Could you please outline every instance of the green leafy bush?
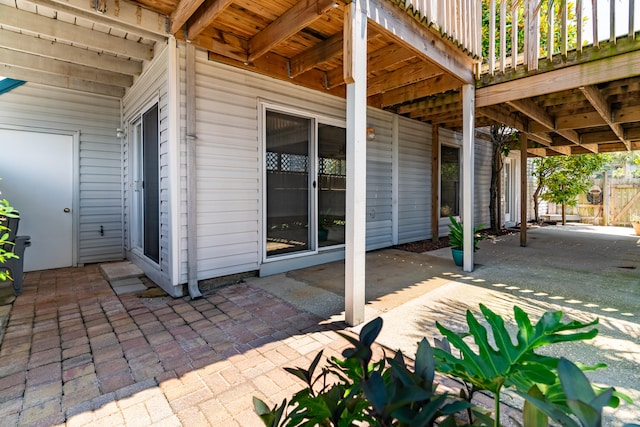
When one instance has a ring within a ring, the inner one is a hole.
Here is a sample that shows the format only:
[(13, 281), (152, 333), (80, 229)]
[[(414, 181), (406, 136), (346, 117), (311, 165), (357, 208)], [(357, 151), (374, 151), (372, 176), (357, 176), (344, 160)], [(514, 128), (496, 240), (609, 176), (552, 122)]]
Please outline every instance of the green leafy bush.
[[(3, 221), (0, 221), (0, 264), (3, 264), (8, 258), (18, 258), (18, 256), (12, 252), (5, 250), (5, 244), (12, 245), (15, 243), (6, 240), (9, 238), (9, 231), (10, 231)], [(0, 199), (0, 218), (17, 218), (19, 213), (12, 207), (6, 199)], [(8, 270), (4, 268), (0, 265), (0, 281), (12, 280)]]
[[(449, 242), (452, 248), (456, 249), (463, 250), (464, 246), (464, 228), (461, 222), (457, 221), (454, 216), (449, 216), (450, 222), (452, 222), (448, 225), (450, 233), (449, 236)], [(484, 223), (482, 225), (475, 227), (473, 231), (474, 241), (474, 251), (479, 250), (477, 245), (479, 241), (484, 239), (484, 236), (481, 236), (478, 232), (484, 228)]]
[[(595, 427), (600, 425), (602, 411), (605, 406), (617, 407), (621, 397), (631, 403), (629, 398), (610, 388), (605, 390), (594, 388), (583, 374), (584, 370), (596, 369), (606, 366), (602, 364), (592, 367), (578, 366), (565, 359), (539, 355), (533, 350), (555, 343), (591, 339), (598, 333), (596, 328), (584, 330), (598, 324), (598, 319), (585, 324), (577, 321), (562, 323), (562, 312), (546, 312), (534, 326), (521, 308), (513, 307), (518, 330), (514, 341), (506, 328), (504, 319), (481, 304), (480, 310), (491, 331), (491, 339), (489, 332), (471, 312), (467, 311), (468, 332), (458, 333), (436, 324), (444, 339), (435, 341), (439, 348), (432, 348), (424, 337), (418, 344), (413, 366), (407, 363), (402, 353), (373, 362), (372, 345), (382, 329), (382, 318), (377, 318), (365, 325), (358, 338), (339, 333), (353, 345), (343, 352), (344, 359), (333, 358), (316, 374), (323, 353), (318, 353), (309, 368), (284, 368), (290, 373), (301, 379), (307, 386), (291, 398), (272, 408), (254, 396), (254, 408), (267, 427), (372, 425), (377, 426), (419, 426), (500, 425), (500, 393), (506, 387), (524, 398), (523, 427), (548, 426), (549, 418), (569, 427)], [(463, 382), (463, 388), (457, 396), (438, 391), (435, 376), (436, 371)], [(493, 412), (472, 403), (474, 393), (482, 390), (494, 393), (495, 403)], [(477, 350), (464, 340), (472, 337)], [(458, 350), (459, 357), (452, 354), (452, 347)]]

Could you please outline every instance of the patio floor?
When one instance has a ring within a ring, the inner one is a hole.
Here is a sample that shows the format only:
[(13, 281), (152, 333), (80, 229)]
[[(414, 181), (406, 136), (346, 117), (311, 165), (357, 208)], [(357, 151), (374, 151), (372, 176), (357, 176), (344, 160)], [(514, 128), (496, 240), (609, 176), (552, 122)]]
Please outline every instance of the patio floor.
[[(0, 415), (3, 425), (171, 425), (262, 426), (252, 408), (252, 395), (272, 404), (292, 395), (302, 385), (281, 368), (287, 366), (307, 366), (321, 348), (327, 356), (338, 355), (347, 344), (335, 331), (345, 329), (342, 298), (343, 264), (339, 262), (264, 278), (251, 278), (242, 283), (209, 291), (202, 299), (140, 298), (133, 295), (117, 296), (95, 266), (26, 273), (23, 294), (13, 303), (0, 348)], [(600, 317), (600, 335), (590, 342), (560, 347), (557, 351), (573, 360), (591, 363), (603, 361), (611, 365), (591, 378), (601, 384), (615, 386), (640, 401), (640, 242), (628, 232), (619, 235), (602, 233), (603, 228), (573, 227), (531, 230), (529, 247), (519, 248), (519, 235), (481, 242), (474, 273), (464, 273), (452, 263), (447, 249), (420, 255), (391, 249), (367, 253), (367, 320), (380, 315), (385, 322), (379, 343), (410, 355), (421, 336), (433, 337), (435, 321), (459, 328), (466, 309), (476, 311), (480, 301), (508, 318), (515, 303), (535, 317), (544, 311), (562, 309), (570, 317), (585, 321)], [(607, 413), (606, 425), (617, 426), (640, 419), (639, 404), (627, 405)]]

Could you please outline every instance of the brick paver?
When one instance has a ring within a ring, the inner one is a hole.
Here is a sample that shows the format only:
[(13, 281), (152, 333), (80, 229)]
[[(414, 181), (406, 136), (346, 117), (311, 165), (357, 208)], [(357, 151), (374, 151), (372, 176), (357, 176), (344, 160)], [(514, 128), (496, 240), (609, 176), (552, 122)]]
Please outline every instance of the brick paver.
[(336, 355), (348, 344), (334, 332), (340, 325), (321, 325), (321, 319), (300, 310), (266, 292), (243, 283), (217, 289), (198, 300), (165, 298), (141, 299), (131, 295), (117, 296), (99, 272), (97, 264), (84, 267), (27, 273), (24, 283), (24, 292), (14, 303), (0, 348), (0, 414), (3, 426), (45, 426), (56, 425), (79, 426), (144, 426), (149, 425), (178, 426), (262, 426), (252, 407), (252, 397), (256, 395), (272, 405), (291, 395), (303, 385), (281, 368), (288, 366), (307, 366), (319, 349), (325, 349), (325, 356)]

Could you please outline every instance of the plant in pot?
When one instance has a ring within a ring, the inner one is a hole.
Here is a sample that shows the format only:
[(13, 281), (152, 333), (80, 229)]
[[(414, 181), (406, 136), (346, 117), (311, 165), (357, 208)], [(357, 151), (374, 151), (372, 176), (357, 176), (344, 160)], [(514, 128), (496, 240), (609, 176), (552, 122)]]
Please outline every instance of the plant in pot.
[(630, 216), (630, 220), (633, 227), (635, 231), (636, 235), (640, 236), (640, 215), (637, 215), (633, 214)]
[(333, 217), (330, 215), (331, 211), (330, 209), (326, 209), (321, 212), (318, 217), (318, 239), (321, 243), (328, 239), (329, 229), (334, 223)]
[[(449, 238), (449, 242), (451, 246), (452, 254), (454, 261), (457, 266), (462, 266), (463, 262), (464, 234), (464, 228), (462, 223), (452, 216), (449, 216), (450, 222), (448, 226), (450, 231)], [(474, 240), (473, 246), (475, 251), (479, 249), (477, 245), (479, 241), (484, 239), (484, 237), (477, 233), (484, 228), (484, 223), (474, 228), (473, 232)]]

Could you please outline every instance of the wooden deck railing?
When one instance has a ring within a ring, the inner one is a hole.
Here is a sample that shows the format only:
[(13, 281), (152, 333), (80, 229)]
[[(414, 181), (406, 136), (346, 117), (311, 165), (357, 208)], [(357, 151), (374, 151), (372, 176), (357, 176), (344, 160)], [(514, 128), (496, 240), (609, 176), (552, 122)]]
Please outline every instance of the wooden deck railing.
[(481, 57), (482, 53), (481, 10), (481, 2), (477, 0), (392, 0), (403, 6), (418, 19), (427, 23), (465, 51), (475, 57)]
[[(638, 23), (634, 21), (635, 9), (634, 0), (482, 0), (482, 55), (483, 59), (482, 74), (501, 72), (524, 63), (529, 71), (538, 69), (539, 59), (553, 59), (554, 55), (561, 54), (565, 59), (569, 51), (581, 52), (587, 46), (598, 48), (603, 41), (613, 44), (622, 37), (632, 39), (636, 36)], [(605, 35), (600, 27), (603, 20), (608, 31)]]

